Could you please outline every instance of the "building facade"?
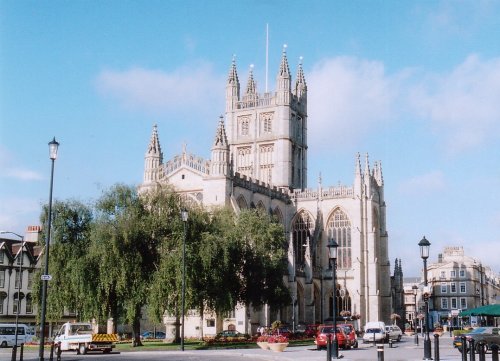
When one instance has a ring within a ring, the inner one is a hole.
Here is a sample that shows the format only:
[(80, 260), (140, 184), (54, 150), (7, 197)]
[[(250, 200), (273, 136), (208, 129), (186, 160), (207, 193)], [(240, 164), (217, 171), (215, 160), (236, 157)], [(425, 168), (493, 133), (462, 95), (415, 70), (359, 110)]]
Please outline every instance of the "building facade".
[[(337, 297), (338, 315), (343, 309), (361, 317), (360, 325), (370, 321), (389, 321), (392, 308), (390, 264), (388, 257), (388, 235), (386, 227), (386, 209), (381, 162), (369, 163), (368, 155), (362, 160), (359, 154), (353, 159), (353, 184), (324, 187), (320, 175), (315, 188), (308, 188), (307, 158), (308, 146), (308, 130), (307, 87), (302, 65), (297, 66), (296, 81), (292, 82), (287, 56), (283, 50), (274, 92), (258, 93), (251, 69), (246, 86), (242, 93), (235, 60), (231, 64), (226, 84), (225, 116), (218, 119), (210, 159), (206, 160), (187, 152), (185, 147), (180, 154), (167, 161), (163, 160), (157, 125), (154, 126), (145, 157), (144, 179), (139, 191), (144, 192), (162, 183), (172, 184), (188, 203), (201, 204), (208, 207), (229, 206), (236, 212), (246, 208), (260, 208), (273, 215), (283, 224), (288, 242), (288, 273), (285, 277), (295, 303), (275, 314), (271, 314), (267, 308), (260, 311), (240, 308), (220, 322), (209, 317), (202, 333), (208, 336), (223, 328), (235, 328), (242, 332), (254, 333), (259, 325), (268, 325), (277, 318), (287, 323), (320, 323), (333, 316), (332, 299)], [(327, 245), (331, 238), (339, 244), (337, 266), (337, 285), (332, 285), (332, 270), (329, 264)], [(199, 324), (194, 313), (186, 323), (186, 335), (199, 335)]]
[[(481, 261), (465, 255), (463, 247), (459, 246), (444, 247), (444, 252), (438, 255), (438, 262), (428, 265), (428, 279), (432, 291), (431, 302), (431, 313), (434, 323), (449, 324), (456, 327), (461, 325), (462, 321), (459, 317), (459, 311), (496, 303), (500, 294), (500, 276), (489, 267), (484, 265)], [(471, 318), (471, 324), (481, 323), (481, 319)]]
[(40, 257), (42, 249), (38, 243), (38, 237), (40, 233), (40, 227), (36, 226), (29, 226), (25, 236), (18, 236), (21, 238), (16, 240), (9, 238), (0, 238), (0, 322), (5, 323), (15, 323), (16, 319), (21, 323), (27, 324), (31, 326), (35, 326), (37, 311), (37, 306), (33, 301), (33, 278), (36, 271), (39, 266)]

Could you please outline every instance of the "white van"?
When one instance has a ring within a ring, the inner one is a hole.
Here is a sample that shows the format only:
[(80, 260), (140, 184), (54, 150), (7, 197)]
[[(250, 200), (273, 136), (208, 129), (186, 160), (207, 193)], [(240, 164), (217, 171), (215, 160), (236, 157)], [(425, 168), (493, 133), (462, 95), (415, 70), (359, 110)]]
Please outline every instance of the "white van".
[[(16, 339), (16, 324), (0, 323), (0, 347), (5, 348), (5, 347), (14, 346)], [(17, 324), (17, 344), (18, 346), (24, 343), (31, 342), (33, 338), (32, 328), (24, 324)]]
[(385, 323), (380, 321), (374, 322), (368, 322), (364, 327), (363, 343), (372, 342), (385, 342), (387, 339), (387, 334), (385, 328)]

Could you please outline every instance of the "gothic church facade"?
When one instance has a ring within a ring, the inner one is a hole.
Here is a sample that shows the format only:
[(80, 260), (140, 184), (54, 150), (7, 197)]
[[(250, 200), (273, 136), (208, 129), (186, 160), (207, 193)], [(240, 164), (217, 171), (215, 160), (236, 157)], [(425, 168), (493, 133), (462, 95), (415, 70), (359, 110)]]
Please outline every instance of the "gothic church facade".
[[(273, 315), (265, 308), (259, 311), (242, 307), (229, 317), (204, 325), (203, 335), (210, 335), (221, 329), (234, 328), (241, 332), (254, 333), (259, 325), (268, 325), (278, 318), (289, 325), (320, 323), (333, 317), (332, 297), (337, 297), (337, 314), (344, 310), (360, 317), (359, 326), (369, 321), (388, 321), (392, 310), (390, 265), (388, 257), (388, 236), (386, 228), (386, 207), (384, 199), (384, 184), (381, 163), (376, 162), (371, 166), (367, 155), (362, 160), (358, 154), (354, 159), (353, 184), (325, 187), (320, 178), (316, 188), (307, 188), (308, 115), (307, 108), (307, 87), (302, 65), (300, 63), (293, 83), (286, 54), (283, 50), (274, 92), (258, 93), (251, 69), (245, 89), (241, 92), (236, 63), (233, 59), (226, 85), (225, 116), (220, 118), (216, 130), (210, 159), (204, 159), (184, 151), (167, 162), (163, 160), (157, 127), (155, 124), (145, 158), (144, 180), (139, 190), (143, 191), (162, 183), (170, 183), (189, 202), (206, 206), (230, 206), (236, 213), (245, 208), (258, 207), (276, 216), (283, 225), (288, 241), (288, 275), (284, 275), (295, 303)], [(329, 263), (327, 244), (331, 238), (338, 242), (337, 283), (333, 288), (331, 267)], [(197, 336), (200, 332), (196, 316), (191, 314), (186, 323), (186, 336)]]

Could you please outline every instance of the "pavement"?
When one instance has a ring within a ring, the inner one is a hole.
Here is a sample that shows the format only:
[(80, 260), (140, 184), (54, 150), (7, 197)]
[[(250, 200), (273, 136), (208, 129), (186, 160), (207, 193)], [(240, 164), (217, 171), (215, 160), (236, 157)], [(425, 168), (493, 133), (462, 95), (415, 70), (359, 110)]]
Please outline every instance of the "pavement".
[[(248, 349), (194, 350), (180, 351), (144, 351), (118, 352), (108, 355), (98, 354), (79, 356), (74, 353), (63, 353), (62, 361), (90, 360), (95, 358), (104, 361), (113, 360), (240, 360), (285, 361), (326, 361), (327, 355), (325, 350), (318, 351), (313, 343), (309, 346), (295, 347), (288, 347), (282, 352), (274, 352), (258, 348)], [(339, 350), (339, 356), (346, 361), (374, 360), (393, 361), (405, 361), (422, 360), (424, 355), (423, 346), (423, 338), (419, 336), (419, 345), (415, 345), (413, 336), (404, 336), (401, 342), (394, 342), (392, 347), (386, 343), (383, 348), (384, 352), (383, 359), (380, 360), (376, 345), (359, 343), (359, 349)], [(461, 354), (457, 349), (453, 348), (452, 339), (447, 333), (440, 337), (439, 357), (441, 361), (461, 361)], [(10, 360), (11, 348), (6, 349), (0, 349), (0, 361), (6, 361)], [(37, 360), (37, 352), (27, 352), (24, 356), (24, 361), (32, 361)], [(434, 358), (434, 337), (431, 336), (432, 346), (432, 358)], [(491, 360), (491, 354), (488, 354), (486, 360)], [(49, 360), (47, 351), (44, 360)]]

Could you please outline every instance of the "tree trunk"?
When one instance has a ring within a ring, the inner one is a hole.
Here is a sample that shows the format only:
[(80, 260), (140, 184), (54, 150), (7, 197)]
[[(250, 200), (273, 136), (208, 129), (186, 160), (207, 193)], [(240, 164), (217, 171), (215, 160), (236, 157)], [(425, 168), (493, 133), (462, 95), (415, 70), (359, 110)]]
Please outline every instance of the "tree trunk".
[(200, 331), (200, 340), (203, 340), (204, 336), (204, 326), (203, 328), (204, 322), (204, 307), (203, 302), (200, 306), (200, 311), (199, 309), (200, 315), (200, 321), (199, 325)]
[(132, 346), (134, 347), (143, 346), (143, 345), (140, 338), (140, 324), (141, 314), (140, 307), (138, 307), (138, 313), (136, 310), (136, 315), (133, 322), (132, 329), (133, 335)]

